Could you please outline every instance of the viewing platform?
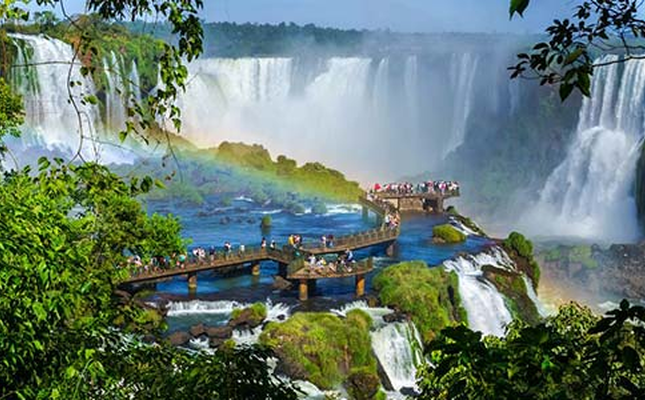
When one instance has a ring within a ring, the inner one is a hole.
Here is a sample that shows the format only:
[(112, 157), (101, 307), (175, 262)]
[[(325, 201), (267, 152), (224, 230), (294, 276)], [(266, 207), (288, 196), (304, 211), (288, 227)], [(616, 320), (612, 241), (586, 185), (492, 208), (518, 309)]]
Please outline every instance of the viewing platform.
[(299, 259), (290, 264), (288, 270), (287, 279), (299, 282), (299, 299), (303, 301), (307, 300), (310, 286), (315, 286), (315, 282), (320, 279), (327, 279), (348, 278), (355, 277), (355, 290), (357, 298), (363, 296), (365, 291), (365, 275), (374, 270), (372, 257), (359, 262), (342, 263), (340, 262), (331, 262), (324, 265), (312, 265), (303, 259)]
[(420, 211), (439, 213), (444, 212), (444, 201), (448, 199), (460, 196), (460, 191), (458, 187), (457, 189), (438, 191), (440, 190), (432, 190), (423, 192), (415, 191), (410, 192), (382, 191), (374, 192), (367, 194), (365, 198), (359, 202), (365, 207), (375, 202), (382, 209), (388, 208), (381, 205), (383, 203), (388, 203), (396, 212), (415, 211), (422, 212)]

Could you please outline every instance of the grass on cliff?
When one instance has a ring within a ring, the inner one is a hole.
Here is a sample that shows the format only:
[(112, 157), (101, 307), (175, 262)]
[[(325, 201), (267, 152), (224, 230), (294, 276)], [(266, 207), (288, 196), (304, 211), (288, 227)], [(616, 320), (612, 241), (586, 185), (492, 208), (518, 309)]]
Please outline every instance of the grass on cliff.
[(535, 288), (538, 287), (541, 272), (538, 263), (535, 261), (533, 253), (533, 245), (531, 241), (527, 239), (521, 234), (517, 232), (511, 232), (508, 237), (508, 238), (503, 241), (503, 246), (515, 262), (519, 270), (526, 273), (528, 277), (532, 280)]
[(444, 224), (442, 225), (438, 225), (433, 227), (433, 237), (441, 240), (446, 243), (460, 243), (466, 241), (466, 235), (461, 232), (449, 224)]
[(284, 323), (269, 323), (260, 336), (260, 342), (274, 349), (281, 362), (282, 367), (291, 377), (310, 381), (321, 389), (332, 389), (345, 382), (349, 376), (359, 371), (363, 373), (367, 371), (377, 377), (376, 359), (372, 354), (369, 330), (372, 322), (370, 316), (360, 310), (353, 310), (343, 319), (328, 313), (296, 313)]
[(373, 280), (373, 284), (383, 304), (400, 310), (409, 314), (426, 343), (430, 342), (441, 329), (463, 322), (467, 324), (467, 318), (465, 310), (461, 305), (461, 301), (458, 290), (458, 276), (453, 272), (449, 272), (441, 268), (429, 268), (424, 262), (414, 261), (393, 265), (380, 272)]

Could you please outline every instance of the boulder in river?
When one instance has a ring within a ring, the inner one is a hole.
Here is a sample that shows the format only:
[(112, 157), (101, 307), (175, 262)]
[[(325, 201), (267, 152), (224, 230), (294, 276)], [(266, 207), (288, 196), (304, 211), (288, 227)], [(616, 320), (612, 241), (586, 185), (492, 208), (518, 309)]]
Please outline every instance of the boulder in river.
[(192, 326), (189, 331), (191, 335), (195, 338), (197, 338), (201, 336), (206, 334), (206, 328), (203, 323), (199, 323), (199, 324)]
[(228, 326), (224, 326), (222, 327), (210, 327), (206, 328), (205, 332), (209, 338), (214, 339), (227, 339), (231, 337), (232, 335), (232, 328)]

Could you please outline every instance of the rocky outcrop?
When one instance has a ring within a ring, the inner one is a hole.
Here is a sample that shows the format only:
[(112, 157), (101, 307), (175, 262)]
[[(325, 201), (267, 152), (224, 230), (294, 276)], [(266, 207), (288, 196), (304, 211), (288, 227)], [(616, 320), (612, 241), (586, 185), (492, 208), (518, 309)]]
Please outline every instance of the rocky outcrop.
[(252, 329), (261, 325), (267, 316), (267, 311), (266, 306), (262, 303), (255, 303), (249, 307), (242, 309), (235, 309), (232, 314), (228, 326), (233, 329)]
[(179, 332), (175, 332), (168, 337), (168, 340), (171, 345), (176, 346), (183, 346), (187, 345), (191, 338), (190, 334), (186, 332), (180, 331)]
[(591, 296), (599, 294), (603, 297), (626, 298), (634, 300), (645, 298), (645, 245), (645, 241), (638, 244), (614, 244), (603, 250), (598, 245), (586, 246), (566, 246), (562, 245), (541, 251), (538, 256), (548, 281), (557, 283), (565, 281), (573, 285), (579, 286), (583, 294), (587, 293)]

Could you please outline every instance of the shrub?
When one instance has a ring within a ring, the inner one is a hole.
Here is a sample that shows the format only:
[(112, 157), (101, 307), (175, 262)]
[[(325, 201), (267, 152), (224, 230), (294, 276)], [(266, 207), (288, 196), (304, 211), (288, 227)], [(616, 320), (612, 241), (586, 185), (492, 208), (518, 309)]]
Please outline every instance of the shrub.
[(272, 217), (269, 215), (264, 215), (261, 221), (261, 227), (264, 228), (268, 228), (272, 226)]
[(379, 298), (384, 305), (396, 308), (410, 315), (425, 342), (432, 340), (439, 331), (445, 327), (467, 321), (466, 314), (462, 306), (458, 290), (458, 276), (453, 272), (449, 272), (442, 268), (429, 268), (424, 262), (415, 261), (413, 262), (406, 262), (391, 266), (380, 272), (373, 280), (374, 287), (378, 292)]
[(458, 243), (462, 242), (466, 240), (466, 235), (456, 229), (452, 226), (448, 224), (444, 224), (433, 227), (433, 237), (441, 240), (446, 243)]

